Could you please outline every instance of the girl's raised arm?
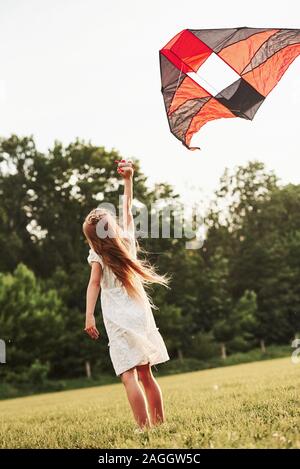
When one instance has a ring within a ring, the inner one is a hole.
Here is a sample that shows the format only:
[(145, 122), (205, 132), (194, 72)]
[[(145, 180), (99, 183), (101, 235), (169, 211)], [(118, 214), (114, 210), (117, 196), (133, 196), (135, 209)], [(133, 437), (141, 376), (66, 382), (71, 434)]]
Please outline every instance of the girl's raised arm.
[(124, 231), (133, 230), (133, 219), (132, 210), (133, 188), (133, 180), (134, 168), (133, 164), (131, 160), (125, 161), (126, 160), (116, 161), (118, 164), (118, 173), (122, 175), (124, 180), (124, 186), (123, 209), (123, 227)]

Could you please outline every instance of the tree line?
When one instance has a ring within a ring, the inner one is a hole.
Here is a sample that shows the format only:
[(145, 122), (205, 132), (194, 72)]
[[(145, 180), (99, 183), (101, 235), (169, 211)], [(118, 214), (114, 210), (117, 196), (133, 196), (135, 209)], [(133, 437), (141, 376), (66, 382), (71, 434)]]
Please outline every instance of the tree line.
[[(58, 141), (45, 153), (38, 151), (33, 138), (13, 135), (0, 141), (0, 338), (6, 342), (7, 364), (0, 366), (0, 374), (8, 381), (27, 380), (29, 371), (34, 379), (37, 368), (45, 366), (51, 378), (80, 376), (91, 371), (113, 373), (108, 352), (107, 339), (99, 305), (97, 310), (101, 339), (95, 343), (84, 334), (85, 296), (90, 267), (87, 263), (88, 247), (82, 233), (82, 223), (87, 213), (103, 200), (116, 206), (123, 189), (122, 182), (116, 177), (114, 160), (120, 157), (119, 153), (78, 140), (65, 147)], [(170, 289), (154, 286), (150, 293), (159, 309), (154, 313), (172, 359), (196, 358), (205, 359), (220, 353), (224, 359), (233, 352), (250, 350), (258, 346), (264, 351), (269, 344), (288, 344), (300, 330), (300, 185), (282, 185), (274, 173), (266, 171), (264, 164), (257, 160), (231, 170), (226, 169), (204, 218), (206, 233), (201, 249), (186, 249), (186, 238), (163, 238), (139, 238), (138, 242), (161, 273), (168, 272), (172, 277)], [(149, 188), (146, 177), (135, 160), (135, 199), (149, 208), (156, 202), (165, 207), (172, 201), (180, 207), (180, 197), (169, 184), (161, 183)], [(170, 213), (171, 228), (175, 223)]]

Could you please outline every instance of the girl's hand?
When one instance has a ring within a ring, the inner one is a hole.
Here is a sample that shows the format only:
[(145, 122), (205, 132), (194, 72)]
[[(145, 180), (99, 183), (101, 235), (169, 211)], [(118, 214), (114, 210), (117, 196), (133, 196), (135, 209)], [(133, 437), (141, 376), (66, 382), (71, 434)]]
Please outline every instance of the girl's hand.
[(132, 160), (119, 160), (121, 161), (115, 160), (115, 163), (119, 163), (118, 164), (117, 172), (122, 175), (124, 179), (127, 179), (133, 176), (134, 172), (134, 166)]
[(98, 339), (100, 334), (96, 327), (95, 317), (90, 315), (86, 317), (86, 322), (84, 331), (88, 333), (89, 336), (93, 339)]

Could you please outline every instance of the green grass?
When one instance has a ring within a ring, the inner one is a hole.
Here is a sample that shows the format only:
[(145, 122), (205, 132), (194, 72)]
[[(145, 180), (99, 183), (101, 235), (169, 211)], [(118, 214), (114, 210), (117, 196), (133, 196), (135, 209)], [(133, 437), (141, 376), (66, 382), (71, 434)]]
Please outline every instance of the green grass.
[(144, 434), (134, 434), (133, 430), (135, 426), (122, 383), (84, 389), (60, 392), (0, 401), (1, 424), (0, 429), (0, 446), (6, 448), (217, 448), (300, 448), (300, 399), (299, 395), (300, 381), (300, 365), (293, 365), (289, 357), (271, 360), (157, 378), (163, 390), (166, 415), (166, 422), (159, 427), (150, 430)]
[[(224, 360), (220, 357), (212, 357), (204, 359), (192, 358), (185, 358), (181, 360), (173, 358), (169, 361), (160, 366), (159, 373), (160, 376), (171, 375), (194, 371), (234, 365), (257, 361), (290, 356), (291, 352), (291, 345), (270, 345), (264, 354), (260, 349), (255, 349), (245, 352), (239, 352), (231, 354)], [(0, 400), (56, 391), (61, 391), (118, 383), (119, 380), (112, 371), (110, 374), (106, 373), (96, 374), (91, 380), (84, 377), (55, 380), (48, 380), (40, 385), (35, 385), (28, 380), (26, 380), (20, 385), (5, 381), (5, 377), (2, 381), (0, 375)]]

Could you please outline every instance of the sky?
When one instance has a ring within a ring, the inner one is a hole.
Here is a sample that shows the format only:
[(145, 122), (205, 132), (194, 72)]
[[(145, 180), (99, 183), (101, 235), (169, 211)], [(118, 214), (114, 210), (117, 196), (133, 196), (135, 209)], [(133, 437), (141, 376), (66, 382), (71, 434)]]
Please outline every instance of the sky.
[(240, 119), (222, 119), (206, 124), (194, 138), (192, 143), (201, 147), (201, 151), (189, 151), (170, 133), (160, 89), (159, 50), (176, 34), (183, 29), (222, 28), (244, 26), (253, 27), (300, 28), (300, 3), (295, 0), (281, 2), (254, 0), (248, 3), (232, 0), (214, 2), (195, 0), (109, 0), (0, 0), (0, 135), (6, 137), (13, 133), (23, 136), (33, 135), (39, 149), (46, 152), (56, 139), (68, 144), (78, 137), (110, 150), (116, 148), (124, 158), (138, 158), (150, 183), (165, 182), (171, 183), (186, 201), (196, 201), (211, 197), (225, 168), (233, 168), (254, 159), (262, 160), (268, 170), (274, 170), (283, 183), (300, 183), (299, 140), (300, 74), (300, 58), (295, 60), (277, 86), (267, 98), (252, 121)]

